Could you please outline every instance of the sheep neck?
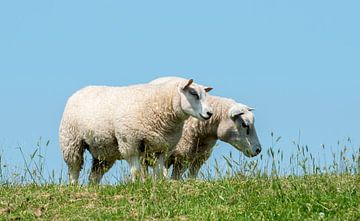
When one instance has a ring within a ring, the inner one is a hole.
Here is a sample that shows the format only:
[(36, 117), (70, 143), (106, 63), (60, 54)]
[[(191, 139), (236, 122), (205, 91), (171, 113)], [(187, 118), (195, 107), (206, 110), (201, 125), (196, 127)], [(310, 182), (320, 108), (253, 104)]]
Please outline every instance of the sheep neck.
[(180, 104), (180, 96), (177, 90), (177, 87), (172, 87), (166, 88), (168, 87), (159, 87), (159, 92), (158, 90), (159, 97), (155, 98), (155, 102), (151, 101), (153, 103), (155, 103), (151, 111), (155, 117), (151, 118), (155, 120), (148, 125), (149, 126), (164, 135), (175, 134), (181, 132), (183, 126), (185, 121), (189, 116), (182, 111)]

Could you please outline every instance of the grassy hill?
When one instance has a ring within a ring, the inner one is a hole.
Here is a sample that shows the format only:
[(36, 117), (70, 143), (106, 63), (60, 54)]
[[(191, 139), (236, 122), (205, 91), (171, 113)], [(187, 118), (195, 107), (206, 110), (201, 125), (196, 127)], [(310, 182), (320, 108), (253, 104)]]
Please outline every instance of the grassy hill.
[(10, 186), (4, 185), (0, 187), (0, 220), (34, 219), (39, 218), (49, 220), (67, 219), (76, 220), (90, 219), (103, 220), (217, 220), (319, 220), (325, 219), (350, 220), (360, 220), (360, 175), (314, 175), (309, 176), (280, 178), (259, 177), (255, 178), (237, 177), (211, 181), (201, 181), (189, 180), (184, 182), (164, 180), (160, 181), (147, 180), (143, 183), (125, 184), (114, 186), (77, 186), (55, 185), (40, 185)]
[[(0, 154), (0, 220), (30, 220), (34, 219), (47, 220), (302, 220), (360, 220), (360, 147), (356, 148), (349, 139), (347, 144), (338, 144), (337, 152), (329, 152), (328, 148), (323, 147), (316, 158), (307, 147), (294, 142), (295, 147), (291, 156), (284, 155), (281, 148), (274, 148), (279, 138), (274, 139), (274, 143), (268, 150), (255, 159), (251, 160), (237, 160), (230, 156), (222, 156), (227, 165), (224, 172), (215, 159), (215, 165), (202, 173), (199, 180), (174, 181), (168, 180), (159, 180), (155, 181), (150, 178), (144, 182), (128, 183), (120, 177), (115, 178), (119, 182), (109, 182), (113, 185), (90, 186), (86, 185), (72, 186), (66, 185), (67, 181), (65, 171), (50, 171), (45, 151), (50, 142), (46, 142), (45, 147), (39, 142), (31, 154), (27, 155), (20, 147), (19, 151), (24, 163), (16, 164), (6, 163), (6, 154)], [(82, 177), (86, 179), (88, 173), (85, 169)], [(117, 174), (127, 175), (127, 171), (121, 171)]]

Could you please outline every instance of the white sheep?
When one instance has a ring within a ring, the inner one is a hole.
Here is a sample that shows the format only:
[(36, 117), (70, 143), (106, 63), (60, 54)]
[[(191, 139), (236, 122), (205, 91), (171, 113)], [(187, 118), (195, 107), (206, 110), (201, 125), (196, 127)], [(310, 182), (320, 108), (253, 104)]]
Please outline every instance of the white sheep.
[[(254, 124), (254, 116), (251, 108), (245, 105), (238, 103), (233, 100), (209, 95), (208, 100), (213, 109), (214, 114), (209, 121), (203, 122), (191, 117), (185, 123), (181, 139), (174, 149), (170, 153), (167, 159), (166, 166), (168, 168), (173, 165), (172, 179), (179, 179), (188, 167), (190, 177), (195, 178), (204, 162), (209, 158), (214, 147), (218, 139), (230, 144), (245, 154), (246, 156), (251, 157), (258, 155), (261, 151), (261, 146), (257, 136)], [(179, 80), (175, 78), (161, 78), (150, 82), (154, 84)]]
[(133, 181), (139, 176), (143, 178), (143, 173), (141, 169), (140, 158), (143, 153), (160, 153), (158, 163), (158, 172), (164, 171), (163, 164), (163, 154), (175, 147), (181, 136), (184, 121), (190, 116), (204, 120), (210, 119), (213, 110), (207, 103), (206, 92), (212, 90), (196, 84), (191, 80), (181, 79), (180, 81), (154, 85), (145, 84), (121, 87), (90, 86), (80, 90), (70, 97), (65, 108), (59, 131), (60, 144), (64, 159), (68, 166), (70, 183), (76, 184), (83, 164), (83, 155), (86, 148), (93, 157), (92, 167), (89, 179), (90, 183), (99, 183), (103, 175), (111, 168), (115, 161), (125, 159), (130, 166), (131, 176)]

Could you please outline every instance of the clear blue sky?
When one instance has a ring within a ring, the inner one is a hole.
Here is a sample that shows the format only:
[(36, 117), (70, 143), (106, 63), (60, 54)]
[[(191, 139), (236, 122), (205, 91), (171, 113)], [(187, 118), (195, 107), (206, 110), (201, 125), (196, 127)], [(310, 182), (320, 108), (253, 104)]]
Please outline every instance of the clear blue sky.
[[(54, 168), (58, 168), (62, 161), (58, 145), (58, 126), (66, 100), (76, 90), (86, 85), (126, 85), (149, 81), (160, 76), (174, 75), (194, 78), (197, 82), (214, 87), (212, 94), (229, 97), (256, 108), (256, 124), (258, 133), (265, 150), (271, 145), (271, 131), (283, 137), (279, 145), (290, 154), (294, 149), (293, 142), (301, 129), (301, 141), (315, 150), (322, 144), (335, 147), (337, 141), (350, 136), (355, 144), (359, 144), (360, 110), (360, 1), (307, 0), (297, 1), (185, 1), (175, 3), (168, 1), (68, 1), (36, 0), (32, 1), (2, 0), (0, 6), (0, 146), (5, 153), (5, 160), (15, 162), (22, 159), (11, 151), (19, 144), (30, 151), (40, 136), (51, 141), (48, 158)], [(213, 156), (218, 156), (232, 149), (222, 143)]]

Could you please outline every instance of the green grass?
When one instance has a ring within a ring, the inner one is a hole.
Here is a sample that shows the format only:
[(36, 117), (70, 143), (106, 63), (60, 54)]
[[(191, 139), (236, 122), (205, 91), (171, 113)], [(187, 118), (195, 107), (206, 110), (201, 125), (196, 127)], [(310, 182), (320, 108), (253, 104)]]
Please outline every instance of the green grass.
[[(348, 138), (345, 142), (338, 142), (335, 154), (332, 148), (322, 146), (321, 150), (317, 155), (313, 155), (307, 146), (302, 145), (298, 142), (294, 142), (294, 147), (291, 156), (286, 156), (283, 152), (283, 148), (276, 147), (280, 139), (271, 134), (273, 141), (272, 145), (258, 157), (254, 159), (234, 159), (232, 155), (219, 157), (225, 160), (225, 168), (219, 165), (217, 160), (201, 172), (199, 180), (188, 180), (182, 181), (160, 180), (155, 181), (150, 178), (144, 182), (126, 183), (128, 172), (119, 170), (120, 177), (115, 177), (118, 182), (103, 181), (114, 185), (90, 186), (86, 185), (72, 186), (67, 185), (66, 170), (50, 171), (46, 159), (46, 150), (50, 142), (44, 143), (40, 140), (30, 154), (24, 153), (21, 147), (18, 148), (24, 164), (11, 165), (6, 162), (6, 155), (0, 153), (0, 220), (32, 220), (36, 219), (45, 220), (360, 220), (360, 147), (356, 148)], [(82, 183), (89, 172), (87, 168), (82, 174)]]
[(162, 220), (166, 219), (177, 220), (307, 220), (335, 219), (340, 220), (360, 220), (360, 175), (315, 175), (310, 176), (279, 178), (274, 177), (270, 178), (264, 177), (255, 178), (235, 177), (212, 181), (201, 181), (189, 180), (184, 182), (164, 180), (155, 182), (150, 179), (144, 183), (125, 184), (114, 186), (93, 186), (39, 185), (9, 186), (4, 185), (0, 187), (0, 219), (4, 220), (29, 219), (62, 219), (81, 220), (85, 219), (106, 220)]

